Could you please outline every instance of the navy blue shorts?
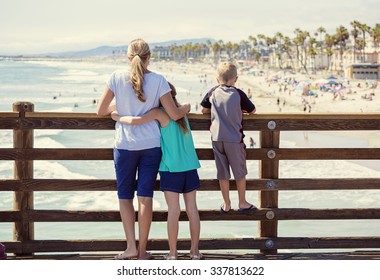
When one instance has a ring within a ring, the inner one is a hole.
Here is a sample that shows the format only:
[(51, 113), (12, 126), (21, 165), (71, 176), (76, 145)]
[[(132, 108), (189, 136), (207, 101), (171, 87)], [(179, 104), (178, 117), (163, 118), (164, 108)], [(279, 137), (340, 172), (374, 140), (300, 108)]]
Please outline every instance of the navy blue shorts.
[(196, 169), (188, 171), (180, 172), (171, 172), (161, 171), (159, 172), (160, 176), (160, 187), (161, 191), (169, 191), (179, 193), (187, 193), (199, 188), (200, 184), (199, 177)]
[[(114, 148), (114, 162), (115, 166), (118, 197), (120, 199), (133, 199), (135, 191), (137, 190), (137, 196), (148, 197), (153, 197), (153, 193), (157, 178), (158, 171), (162, 153), (160, 147), (148, 149), (132, 151), (119, 149)], [(136, 179), (136, 173), (137, 175), (137, 182)]]

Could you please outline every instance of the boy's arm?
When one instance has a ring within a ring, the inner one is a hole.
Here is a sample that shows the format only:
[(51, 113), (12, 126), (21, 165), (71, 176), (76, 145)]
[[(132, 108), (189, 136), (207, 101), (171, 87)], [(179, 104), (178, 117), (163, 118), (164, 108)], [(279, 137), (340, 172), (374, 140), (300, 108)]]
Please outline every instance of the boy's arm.
[(130, 125), (138, 125), (146, 123), (154, 120), (159, 118), (159, 116), (160, 112), (164, 113), (161, 109), (157, 108), (151, 110), (145, 114), (141, 116), (120, 116), (117, 111), (113, 111), (111, 114), (112, 119), (121, 123), (127, 124)]
[(210, 113), (211, 111), (211, 107), (212, 105), (209, 100), (210, 94), (210, 90), (209, 93), (208, 91), (202, 100), (200, 104), (202, 108), (201, 107), (201, 112), (204, 114)]
[(241, 108), (244, 113), (253, 114), (256, 112), (256, 108), (254, 104), (252, 102), (242, 90), (236, 88), (240, 95), (241, 99)]

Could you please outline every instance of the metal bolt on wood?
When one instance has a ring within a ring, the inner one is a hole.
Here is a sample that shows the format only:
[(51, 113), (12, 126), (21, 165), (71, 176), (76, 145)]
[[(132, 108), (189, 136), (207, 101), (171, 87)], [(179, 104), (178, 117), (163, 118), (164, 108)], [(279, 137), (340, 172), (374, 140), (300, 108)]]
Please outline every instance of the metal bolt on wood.
[(272, 240), (269, 240), (265, 241), (265, 244), (266, 248), (273, 248), (274, 246), (274, 242)]
[(268, 211), (266, 214), (266, 218), (270, 220), (271, 220), (275, 217), (275, 213), (272, 211)]
[(269, 121), (267, 126), (269, 126), (267, 127), (271, 130), (274, 130), (276, 127), (276, 122), (274, 121)]
[(268, 158), (270, 159), (274, 159), (276, 156), (276, 152), (273, 150), (269, 150), (267, 153)]
[(276, 188), (276, 184), (275, 181), (271, 180), (269, 181), (267, 181), (266, 184), (266, 188), (269, 189), (275, 189)]

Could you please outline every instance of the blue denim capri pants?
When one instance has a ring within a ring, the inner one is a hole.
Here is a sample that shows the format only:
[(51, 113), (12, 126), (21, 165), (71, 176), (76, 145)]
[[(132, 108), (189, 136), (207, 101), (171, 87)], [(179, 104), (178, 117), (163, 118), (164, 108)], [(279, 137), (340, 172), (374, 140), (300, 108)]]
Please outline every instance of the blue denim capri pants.
[[(133, 199), (134, 197), (135, 191), (137, 191), (137, 196), (146, 197), (153, 197), (154, 188), (156, 184), (157, 176), (162, 153), (160, 147), (150, 148), (152, 149), (138, 150), (126, 150), (114, 148), (114, 161), (116, 174), (117, 192), (119, 199)], [(137, 180), (135, 179), (137, 174)]]

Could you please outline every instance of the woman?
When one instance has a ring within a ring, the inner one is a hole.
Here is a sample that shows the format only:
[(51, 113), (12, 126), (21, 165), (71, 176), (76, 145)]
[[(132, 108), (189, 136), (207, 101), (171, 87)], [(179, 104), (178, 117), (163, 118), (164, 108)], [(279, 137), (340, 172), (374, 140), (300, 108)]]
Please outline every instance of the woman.
[[(136, 126), (127, 125), (117, 122), (115, 128), (114, 159), (120, 211), (127, 242), (127, 249), (121, 254), (117, 255), (115, 259), (150, 259), (151, 255), (146, 250), (147, 243), (152, 219), (152, 197), (161, 157), (160, 138), (160, 131), (156, 121), (152, 121)], [(128, 58), (131, 64), (129, 73), (117, 71), (113, 73), (107, 83), (106, 88), (99, 102), (97, 110), (97, 115), (109, 115), (116, 109), (121, 116), (140, 116), (152, 109), (158, 107), (160, 102), (172, 120), (180, 119), (190, 111), (190, 104), (186, 104), (180, 107), (176, 106), (172, 98), (169, 85), (164, 77), (148, 70), (151, 54), (148, 44), (140, 38), (131, 42), (128, 47)], [(136, 246), (135, 229), (135, 213), (133, 203), (135, 189), (137, 190), (138, 206), (139, 246)], [(116, 106), (111, 104), (114, 98)]]

